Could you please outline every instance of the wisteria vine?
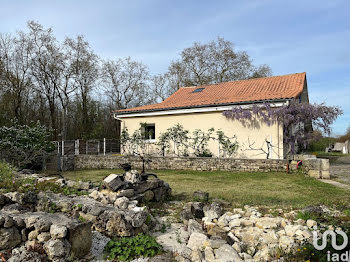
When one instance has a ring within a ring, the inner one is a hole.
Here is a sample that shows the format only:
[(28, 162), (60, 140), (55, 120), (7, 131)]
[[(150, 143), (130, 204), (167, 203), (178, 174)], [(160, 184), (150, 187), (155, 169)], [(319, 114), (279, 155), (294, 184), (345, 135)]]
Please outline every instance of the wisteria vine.
[(277, 122), (283, 124), (284, 139), (284, 143), (289, 145), (289, 150), (291, 154), (296, 154), (296, 145), (297, 145), (304, 149), (313, 141), (318, 138), (312, 133), (313, 129), (318, 129), (329, 135), (331, 132), (331, 124), (344, 112), (338, 107), (327, 106), (324, 104), (297, 103), (296, 101), (290, 101), (282, 106), (276, 107), (269, 103), (257, 104), (248, 109), (240, 106), (235, 107), (228, 111), (224, 111), (223, 114), (226, 118), (231, 119), (238, 120), (245, 124), (261, 119), (265, 124), (270, 125)]

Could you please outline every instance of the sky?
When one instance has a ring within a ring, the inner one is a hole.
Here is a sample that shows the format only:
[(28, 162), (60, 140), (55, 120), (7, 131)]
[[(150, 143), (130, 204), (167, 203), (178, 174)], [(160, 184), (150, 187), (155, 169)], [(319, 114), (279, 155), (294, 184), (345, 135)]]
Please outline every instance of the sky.
[(32, 20), (37, 21), (45, 27), (52, 27), (55, 35), (61, 41), (65, 36), (74, 37), (78, 35), (84, 35), (95, 52), (103, 58), (116, 59), (129, 56), (134, 60), (141, 61), (148, 66), (151, 74), (164, 73), (172, 60), (176, 60), (183, 49), (190, 46), (196, 41), (205, 43), (215, 39), (219, 36), (234, 43), (236, 50), (246, 50), (256, 65), (267, 64), (271, 67), (274, 75), (281, 75), (306, 71), (308, 84), (310, 102), (323, 103), (341, 107), (345, 113), (333, 124), (333, 134), (342, 135), (350, 124), (350, 1), (346, 0), (302, 0), (260, 0), (232, 1), (218, 0), (214, 1), (198, 0), (141, 0), (137, 1), (87, 0), (1, 0), (0, 9), (0, 33), (15, 33), (19, 30), (25, 30), (27, 21)]

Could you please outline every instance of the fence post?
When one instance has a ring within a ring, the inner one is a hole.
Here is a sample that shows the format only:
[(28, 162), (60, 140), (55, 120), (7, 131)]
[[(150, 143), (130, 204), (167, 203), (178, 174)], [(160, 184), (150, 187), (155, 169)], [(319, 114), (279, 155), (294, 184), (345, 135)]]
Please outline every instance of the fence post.
[(62, 156), (64, 156), (64, 140), (62, 140)]
[(88, 139), (86, 142), (86, 155), (88, 155)]
[(106, 152), (106, 138), (104, 138), (103, 141), (103, 153), (105, 156)]
[(97, 147), (97, 153), (99, 156), (100, 150), (100, 140), (98, 140)]
[(75, 140), (75, 153), (74, 151), (75, 155), (79, 155), (79, 139)]
[(60, 153), (60, 143), (61, 142), (57, 141), (57, 154), (59, 157)]

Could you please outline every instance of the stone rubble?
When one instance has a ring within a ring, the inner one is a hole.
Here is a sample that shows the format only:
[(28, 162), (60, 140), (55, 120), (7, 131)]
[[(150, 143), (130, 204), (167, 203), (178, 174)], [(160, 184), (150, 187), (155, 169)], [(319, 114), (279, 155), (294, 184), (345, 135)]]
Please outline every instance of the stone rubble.
[(122, 197), (126, 197), (132, 200), (136, 200), (140, 203), (145, 203), (153, 201), (157, 201), (157, 202), (165, 200), (167, 196), (171, 195), (171, 189), (169, 184), (160, 179), (153, 177), (146, 180), (135, 170), (131, 170), (122, 175), (112, 174), (105, 178), (103, 182), (104, 187), (109, 190), (94, 191), (89, 195), (93, 198), (104, 203), (108, 203), (113, 204), (117, 198)]
[[(235, 208), (227, 212), (223, 212), (223, 208), (217, 203), (206, 204), (199, 202), (190, 202), (183, 205), (181, 215), (182, 223), (176, 222), (171, 222), (170, 217), (165, 217), (168, 221), (169, 225), (164, 233), (157, 231), (153, 233), (159, 243), (163, 245), (164, 249), (174, 254), (176, 261), (200, 261), (205, 262), (218, 261), (273, 261), (275, 253), (280, 251), (287, 252), (293, 252), (299, 247), (307, 243), (312, 243), (312, 230), (318, 230), (327, 226), (310, 219), (306, 221), (299, 219), (295, 219), (297, 213), (293, 211), (275, 216), (259, 213), (258, 208), (247, 206), (243, 208)], [(200, 207), (203, 211), (203, 215), (200, 217)], [(321, 212), (326, 211), (325, 207), (322, 207)]]
[[(322, 228), (335, 229), (332, 225), (319, 224), (313, 220), (295, 219), (297, 213), (293, 211), (286, 213), (281, 210), (276, 210), (279, 215), (263, 214), (257, 207), (244, 206), (244, 208), (225, 209), (225, 202), (216, 200), (211, 203), (207, 202), (209, 195), (198, 190), (194, 194), (195, 202), (182, 203), (174, 201), (167, 204), (170, 215), (153, 217), (147, 206), (139, 206), (140, 203), (157, 202), (164, 200), (171, 192), (169, 185), (158, 178), (145, 180), (135, 171), (129, 171), (123, 176), (113, 174), (104, 179), (104, 189), (98, 189), (88, 182), (76, 182), (63, 179), (54, 179), (37, 176), (37, 180), (51, 181), (60, 185), (72, 187), (82, 191), (88, 191), (89, 195), (82, 196), (57, 194), (49, 192), (34, 193), (30, 192), (23, 193), (15, 192), (0, 194), (0, 251), (11, 250), (11, 256), (8, 261), (67, 261), (73, 257), (91, 261), (104, 261), (102, 255), (105, 244), (113, 237), (127, 237), (150, 232), (168, 253), (162, 258), (140, 258), (134, 261), (170, 261), (169, 253), (178, 261), (222, 262), (227, 261), (272, 261), (276, 251), (291, 252), (296, 248), (312, 241), (312, 231)], [(302, 211), (317, 214), (328, 213), (336, 216), (340, 215), (322, 206), (309, 206)], [(180, 222), (171, 209), (171, 205), (181, 207)]]

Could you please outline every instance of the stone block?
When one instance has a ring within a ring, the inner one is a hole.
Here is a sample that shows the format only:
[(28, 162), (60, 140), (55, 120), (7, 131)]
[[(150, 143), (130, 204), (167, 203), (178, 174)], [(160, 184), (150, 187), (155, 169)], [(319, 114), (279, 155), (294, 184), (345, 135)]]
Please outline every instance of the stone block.
[(331, 175), (330, 177), (330, 172), (328, 171), (322, 170), (320, 171), (321, 173), (321, 178), (324, 179), (330, 179)]
[(308, 171), (308, 175), (311, 177), (317, 178), (321, 178), (321, 174), (320, 170), (318, 170), (312, 169)]
[(113, 191), (117, 191), (120, 187), (124, 185), (124, 180), (122, 176), (120, 175), (115, 174), (111, 174), (103, 180), (105, 186), (109, 189)]
[(330, 166), (329, 163), (329, 159), (319, 159), (321, 162), (321, 170), (325, 171), (329, 171)]
[(79, 223), (81, 224), (76, 224), (70, 225), (69, 229), (68, 240), (71, 246), (71, 255), (72, 257), (81, 258), (87, 255), (90, 251), (92, 242), (91, 223)]

